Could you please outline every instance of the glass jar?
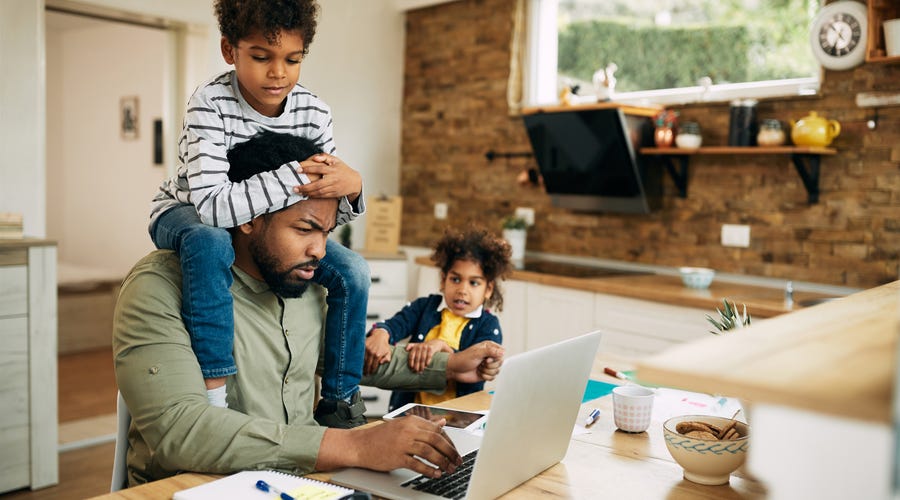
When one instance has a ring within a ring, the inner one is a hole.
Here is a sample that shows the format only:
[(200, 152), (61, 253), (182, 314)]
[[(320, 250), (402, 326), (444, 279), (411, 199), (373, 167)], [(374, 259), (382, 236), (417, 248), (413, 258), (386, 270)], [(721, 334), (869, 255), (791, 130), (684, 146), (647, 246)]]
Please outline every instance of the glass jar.
[(785, 144), (785, 133), (781, 121), (774, 119), (766, 119), (761, 122), (759, 131), (757, 137), (757, 144), (760, 146), (779, 146)]
[(685, 149), (695, 149), (700, 147), (702, 143), (702, 138), (699, 124), (695, 122), (685, 122), (680, 125), (677, 136), (675, 138), (675, 143), (677, 147)]

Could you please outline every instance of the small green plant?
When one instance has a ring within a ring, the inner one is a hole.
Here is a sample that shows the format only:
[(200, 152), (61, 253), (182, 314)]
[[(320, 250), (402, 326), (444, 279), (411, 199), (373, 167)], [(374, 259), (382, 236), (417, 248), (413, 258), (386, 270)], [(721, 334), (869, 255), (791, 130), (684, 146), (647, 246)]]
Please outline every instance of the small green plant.
[(527, 229), (527, 224), (526, 220), (520, 217), (514, 216), (509, 216), (504, 218), (502, 224), (502, 229)]
[(710, 332), (717, 335), (726, 333), (728, 331), (742, 328), (751, 324), (751, 315), (747, 312), (745, 303), (742, 306), (744, 311), (740, 312), (734, 302), (729, 303), (727, 299), (723, 299), (724, 309), (716, 309), (719, 314), (719, 319), (717, 320), (707, 314), (706, 319), (715, 327), (717, 331), (710, 330)]

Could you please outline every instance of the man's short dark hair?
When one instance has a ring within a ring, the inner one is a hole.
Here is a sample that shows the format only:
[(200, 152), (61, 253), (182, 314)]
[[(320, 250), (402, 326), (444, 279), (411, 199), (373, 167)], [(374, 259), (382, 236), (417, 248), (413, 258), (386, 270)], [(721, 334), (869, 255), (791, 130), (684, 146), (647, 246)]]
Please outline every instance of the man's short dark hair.
[(299, 31), (303, 39), (303, 55), (307, 54), (315, 34), (319, 7), (315, 0), (216, 0), (214, 9), (222, 36), (232, 45), (236, 46), (239, 40), (259, 32), (271, 44), (279, 43), (280, 31)]
[(311, 156), (322, 152), (321, 148), (314, 142), (307, 138), (294, 135), (264, 131), (248, 140), (233, 147), (227, 154), (229, 165), (228, 177), (231, 182), (240, 182), (248, 179), (259, 173), (278, 169), (282, 165), (291, 161), (303, 161)]

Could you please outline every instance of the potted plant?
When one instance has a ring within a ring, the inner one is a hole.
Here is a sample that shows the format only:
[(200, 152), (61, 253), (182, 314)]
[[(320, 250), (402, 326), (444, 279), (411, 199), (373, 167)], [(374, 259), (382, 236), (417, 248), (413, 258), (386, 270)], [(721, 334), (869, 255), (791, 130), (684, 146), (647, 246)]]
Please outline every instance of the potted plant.
[(716, 328), (716, 331), (711, 330), (710, 332), (717, 335), (722, 334), (734, 329), (739, 329), (750, 325), (751, 321), (751, 317), (746, 308), (745, 304), (742, 305), (742, 312), (738, 310), (737, 306), (733, 302), (729, 303), (727, 299), (723, 299), (723, 309), (716, 309), (719, 314), (719, 320), (715, 319), (708, 315), (706, 317), (709, 322)]
[(527, 221), (521, 217), (513, 216), (507, 216), (502, 223), (503, 237), (510, 243), (512, 251), (511, 260), (516, 261), (523, 261), (525, 253), (525, 246), (527, 234)]

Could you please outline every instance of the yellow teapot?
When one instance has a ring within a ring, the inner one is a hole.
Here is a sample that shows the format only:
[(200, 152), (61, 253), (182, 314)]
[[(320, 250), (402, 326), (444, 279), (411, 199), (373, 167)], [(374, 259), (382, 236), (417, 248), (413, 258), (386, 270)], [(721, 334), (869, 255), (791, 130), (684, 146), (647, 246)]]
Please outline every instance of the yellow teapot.
[(796, 122), (790, 120), (791, 128), (791, 137), (795, 145), (800, 146), (815, 146), (824, 147), (829, 145), (834, 138), (838, 136), (841, 130), (839, 122), (835, 120), (826, 120), (825, 118), (818, 116), (816, 112), (810, 112), (810, 114)]

